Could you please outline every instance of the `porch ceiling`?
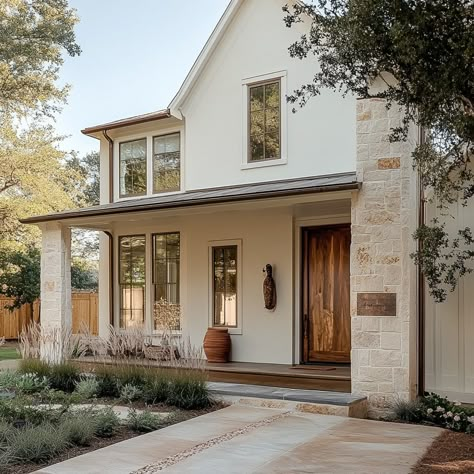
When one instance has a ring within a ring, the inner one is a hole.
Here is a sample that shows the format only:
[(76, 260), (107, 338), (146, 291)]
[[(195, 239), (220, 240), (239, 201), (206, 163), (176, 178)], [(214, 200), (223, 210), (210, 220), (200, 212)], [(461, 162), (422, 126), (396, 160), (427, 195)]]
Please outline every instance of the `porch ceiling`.
[(179, 210), (191, 207), (219, 204), (225, 204), (240, 203), (244, 201), (258, 201), (279, 198), (291, 198), (319, 193), (349, 191), (359, 189), (360, 185), (357, 181), (355, 172), (330, 175), (250, 184), (198, 190), (169, 195), (159, 195), (151, 197), (127, 200), (91, 207), (66, 211), (23, 219), (21, 222), (27, 224), (39, 224), (52, 221), (68, 221), (64, 223), (79, 226), (87, 221), (91, 224), (99, 218), (111, 218), (119, 214), (142, 213), (153, 211)]

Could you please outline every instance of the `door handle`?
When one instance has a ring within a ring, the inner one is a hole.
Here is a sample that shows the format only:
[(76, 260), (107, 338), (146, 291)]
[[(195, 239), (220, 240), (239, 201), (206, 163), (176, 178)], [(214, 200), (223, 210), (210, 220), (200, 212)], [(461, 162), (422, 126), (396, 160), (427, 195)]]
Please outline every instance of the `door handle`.
[(306, 340), (308, 338), (309, 330), (309, 319), (307, 314), (304, 314), (303, 329), (303, 336)]

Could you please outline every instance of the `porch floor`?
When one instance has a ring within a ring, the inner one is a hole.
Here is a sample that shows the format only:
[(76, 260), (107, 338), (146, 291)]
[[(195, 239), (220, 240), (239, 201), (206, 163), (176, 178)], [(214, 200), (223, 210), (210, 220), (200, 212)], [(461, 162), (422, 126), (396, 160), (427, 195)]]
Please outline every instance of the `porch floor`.
[(227, 363), (207, 363), (210, 381), (217, 382), (263, 385), (267, 386), (345, 392), (351, 393), (351, 370), (349, 365), (293, 365), (262, 363), (235, 362)]

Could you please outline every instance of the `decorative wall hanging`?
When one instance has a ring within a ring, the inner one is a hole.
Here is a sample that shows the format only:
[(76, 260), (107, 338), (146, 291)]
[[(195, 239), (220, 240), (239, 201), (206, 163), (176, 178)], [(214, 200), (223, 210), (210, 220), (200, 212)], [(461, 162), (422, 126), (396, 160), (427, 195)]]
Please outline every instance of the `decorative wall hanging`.
[(266, 272), (266, 276), (263, 283), (263, 290), (265, 306), (266, 310), (274, 310), (276, 306), (277, 295), (276, 294), (276, 286), (272, 274), (273, 270), (271, 264), (267, 264), (265, 267), (264, 272)]

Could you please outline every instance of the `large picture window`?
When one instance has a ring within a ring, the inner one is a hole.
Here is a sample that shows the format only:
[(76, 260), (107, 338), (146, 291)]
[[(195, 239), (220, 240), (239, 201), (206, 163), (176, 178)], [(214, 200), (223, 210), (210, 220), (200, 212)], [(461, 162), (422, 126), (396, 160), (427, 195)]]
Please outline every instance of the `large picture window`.
[(154, 329), (163, 331), (176, 330), (180, 330), (180, 235), (177, 231), (173, 233), (153, 234), (153, 282), (154, 304)]
[(180, 191), (180, 133), (174, 133), (168, 135), (153, 137), (153, 193)]
[(136, 236), (125, 236), (119, 238), (119, 275), (120, 297), (120, 328), (125, 329), (132, 327), (142, 326), (144, 321), (145, 309), (145, 277), (146, 255), (145, 251), (146, 245), (146, 240), (144, 235), (138, 235)]
[(248, 109), (248, 120), (249, 128), (248, 135), (249, 139), (248, 148), (248, 162), (254, 162), (268, 160), (281, 159), (281, 123), (280, 84), (280, 80), (276, 80), (269, 82), (261, 83), (253, 85), (249, 85), (248, 98), (249, 102)]
[(237, 327), (237, 319), (238, 261), (238, 249), (237, 245), (230, 245), (228, 246), (217, 246), (212, 248), (213, 302), (213, 326)]
[(119, 185), (120, 193), (120, 197), (125, 197), (145, 195), (147, 192), (147, 171), (146, 138), (137, 140), (120, 143), (119, 148), (119, 173), (120, 181)]

